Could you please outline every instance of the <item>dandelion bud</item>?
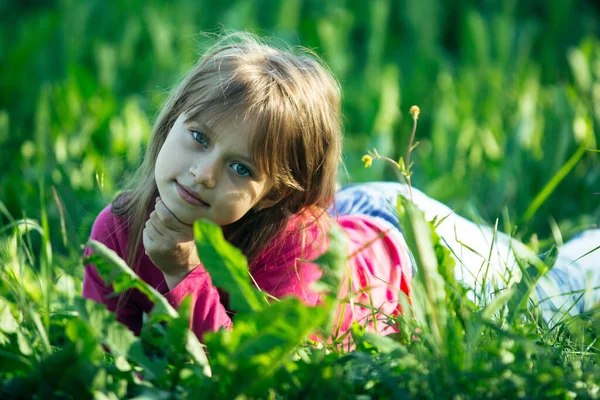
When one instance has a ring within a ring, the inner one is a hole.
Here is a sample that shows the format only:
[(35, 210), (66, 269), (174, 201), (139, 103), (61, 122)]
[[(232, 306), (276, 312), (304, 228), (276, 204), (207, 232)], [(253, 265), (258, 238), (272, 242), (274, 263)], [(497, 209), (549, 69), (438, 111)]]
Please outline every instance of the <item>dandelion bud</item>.
[(418, 119), (420, 113), (420, 109), (418, 106), (414, 105), (410, 108), (410, 113), (413, 117), (414, 119)]

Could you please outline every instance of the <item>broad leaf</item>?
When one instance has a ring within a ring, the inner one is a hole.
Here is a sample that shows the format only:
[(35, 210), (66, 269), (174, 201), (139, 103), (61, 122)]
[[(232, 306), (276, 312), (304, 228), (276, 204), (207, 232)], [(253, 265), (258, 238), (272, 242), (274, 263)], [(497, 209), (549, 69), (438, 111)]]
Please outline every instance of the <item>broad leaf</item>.
[(115, 293), (121, 293), (129, 289), (137, 289), (146, 295), (155, 305), (164, 310), (173, 318), (177, 317), (178, 313), (160, 293), (141, 279), (126, 263), (118, 254), (101, 243), (90, 239), (87, 244), (93, 251), (93, 254), (84, 260), (84, 264), (93, 263), (101, 277), (108, 284), (112, 284)]
[(205, 341), (208, 347), (213, 367), (214, 376), (222, 387), (228, 382), (226, 397), (234, 398), (238, 394), (250, 392), (253, 388), (261, 387), (262, 383), (269, 379), (297, 346), (307, 339), (310, 334), (327, 319), (327, 310), (322, 307), (313, 308), (306, 306), (294, 297), (288, 297), (279, 302), (275, 302), (266, 308), (253, 314), (242, 314), (237, 317), (233, 331), (222, 331), (215, 333), (206, 334)]
[(204, 267), (210, 274), (213, 284), (227, 291), (230, 297), (230, 305), (233, 310), (240, 313), (259, 311), (266, 303), (261, 300), (262, 296), (258, 290), (254, 288), (250, 282), (249, 271), (247, 261), (241, 251), (226, 241), (219, 226), (207, 220), (199, 220), (194, 223), (194, 233), (199, 257)]
[(8, 301), (1, 297), (0, 298), (0, 331), (7, 333), (16, 333), (19, 327), (17, 320), (12, 316), (9, 305)]

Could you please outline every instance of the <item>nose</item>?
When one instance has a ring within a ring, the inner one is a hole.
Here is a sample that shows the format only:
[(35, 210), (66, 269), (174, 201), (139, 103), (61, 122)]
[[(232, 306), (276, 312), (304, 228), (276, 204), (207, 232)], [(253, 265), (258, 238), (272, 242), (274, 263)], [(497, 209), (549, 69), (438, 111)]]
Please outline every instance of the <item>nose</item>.
[(217, 163), (209, 157), (203, 157), (203, 159), (198, 161), (191, 166), (189, 172), (193, 177), (196, 182), (208, 188), (214, 188), (216, 185)]

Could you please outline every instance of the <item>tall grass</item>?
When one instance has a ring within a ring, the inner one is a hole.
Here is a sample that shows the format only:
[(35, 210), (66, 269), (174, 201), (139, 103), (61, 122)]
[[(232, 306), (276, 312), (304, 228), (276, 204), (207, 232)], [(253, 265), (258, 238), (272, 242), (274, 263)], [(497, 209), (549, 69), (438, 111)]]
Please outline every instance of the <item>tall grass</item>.
[[(410, 301), (402, 299), (403, 315), (379, 322), (400, 327), (399, 333), (383, 337), (365, 331), (364, 327), (356, 323), (347, 336), (316, 344), (307, 339), (316, 330), (331, 333), (338, 301), (336, 295), (347, 255), (341, 233), (332, 230), (330, 251), (318, 261), (326, 273), (318, 287), (325, 292), (323, 304), (313, 309), (290, 297), (277, 302), (250, 285), (245, 258), (223, 239), (219, 228), (207, 222), (195, 223), (196, 242), (214, 284), (227, 288), (237, 314), (233, 329), (204, 335), (204, 347), (188, 329), (189, 300), (176, 312), (161, 295), (138, 278), (116, 254), (99, 243), (89, 242), (95, 253), (83, 263), (94, 262), (101, 276), (119, 292), (136, 287), (156, 303), (137, 338), (101, 305), (78, 297), (65, 282), (78, 282), (74, 277), (48, 285), (40, 279), (46, 248), (27, 239), (28, 232), (49, 237), (48, 227), (29, 220), (16, 220), (2, 231), (0, 238), (0, 388), (3, 398), (117, 398), (143, 396), (157, 398), (295, 398), (318, 397), (355, 398), (363, 395), (372, 398), (497, 398), (518, 397), (595, 398), (600, 397), (597, 336), (600, 330), (600, 309), (547, 327), (529, 298), (537, 281), (548, 269), (543, 261), (531, 256), (520, 259), (524, 278), (489, 301), (478, 304), (471, 301), (470, 290), (454, 279), (454, 260), (422, 213), (409, 199), (399, 198), (402, 226), (419, 268), (412, 282)], [(53, 261), (45, 266), (65, 278), (62, 263)], [(475, 297), (487, 296), (482, 287)]]
[[(394, 321), (402, 329), (396, 336), (378, 337), (355, 325), (349, 333), (357, 351), (345, 352), (338, 343), (318, 347), (302, 344), (312, 328), (329, 328), (334, 301), (315, 311), (292, 301), (269, 305), (238, 277), (245, 263), (225, 246), (214, 257), (231, 258), (230, 277), (214, 275), (244, 296), (259, 296), (244, 310), (232, 333), (220, 332), (206, 340), (212, 358), (187, 330), (186, 305), (177, 312), (159, 306), (137, 339), (100, 306), (80, 298), (83, 268), (80, 256), (96, 213), (118, 193), (124, 174), (137, 167), (157, 111), (170, 88), (194, 62), (198, 53), (212, 41), (206, 33), (226, 29), (244, 29), (313, 48), (329, 65), (342, 84), (345, 121), (347, 181), (392, 179), (395, 173), (380, 164), (364, 170), (359, 157), (372, 147), (396, 160), (406, 152), (410, 138), (407, 105), (421, 105), (419, 149), (413, 155), (412, 182), (423, 191), (476, 220), (496, 225), (541, 252), (600, 220), (600, 168), (598, 146), (600, 135), (600, 11), (594, 1), (394, 1), (263, 2), (206, 0), (199, 3), (146, 1), (108, 2), (59, 0), (52, 2), (13, 2), (0, 4), (0, 348), (0, 377), (3, 393), (11, 396), (120, 398), (130, 396), (193, 398), (201, 396), (283, 398), (342, 397), (403, 398), (470, 397), (599, 397), (598, 318), (594, 311), (550, 327), (544, 324), (529, 296), (537, 279), (551, 266), (553, 251), (544, 261), (533, 257), (520, 262), (524, 279), (489, 302), (472, 303), (467, 290), (452, 278), (453, 263), (412, 203), (405, 202), (405, 231), (421, 265), (406, 313)], [(122, 287), (146, 288), (122, 263), (109, 254), (94, 260), (122, 278)], [(215, 236), (198, 234), (198, 241), (211, 248)], [(245, 353), (234, 344), (242, 338), (252, 344)], [(296, 318), (266, 329), (282, 315)]]
[[(373, 147), (395, 159), (404, 153), (411, 133), (401, 110), (416, 102), (422, 107), (420, 148), (414, 160), (413, 184), (465, 215), (475, 213), (490, 224), (503, 213), (518, 222), (517, 235), (527, 239), (534, 233), (543, 238), (551, 233), (549, 215), (566, 236), (599, 221), (598, 190), (600, 179), (598, 153), (584, 152), (567, 178), (546, 186), (580, 147), (597, 148), (600, 116), (598, 110), (600, 79), (596, 66), (600, 59), (600, 13), (594, 1), (572, 0), (517, 2), (437, 1), (311, 2), (298, 0), (277, 3), (238, 1), (174, 2), (166, 6), (160, 2), (132, 0), (127, 3), (59, 0), (51, 3), (12, 3), (0, 6), (0, 93), (0, 199), (13, 214), (39, 215), (38, 181), (53, 187), (65, 206), (69, 240), (83, 241), (97, 211), (118, 192), (125, 174), (137, 166), (158, 108), (171, 88), (212, 40), (201, 32), (215, 33), (220, 29), (245, 29), (314, 48), (342, 83), (346, 138), (347, 181), (394, 179), (394, 173), (380, 165), (367, 171), (360, 166), (360, 154)], [(50, 203), (48, 213), (50, 224), (59, 221), (59, 207)], [(531, 203), (540, 193), (544, 203)]]

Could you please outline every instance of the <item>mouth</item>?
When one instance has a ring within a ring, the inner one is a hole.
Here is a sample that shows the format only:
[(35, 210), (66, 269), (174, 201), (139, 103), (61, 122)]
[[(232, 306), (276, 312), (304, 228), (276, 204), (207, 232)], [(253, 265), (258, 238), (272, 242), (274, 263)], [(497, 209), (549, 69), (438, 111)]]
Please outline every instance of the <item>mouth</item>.
[(188, 203), (192, 205), (210, 207), (210, 206), (207, 202), (203, 201), (199, 194), (194, 191), (190, 188), (186, 186), (182, 185), (175, 181), (176, 186), (178, 193), (183, 200)]

